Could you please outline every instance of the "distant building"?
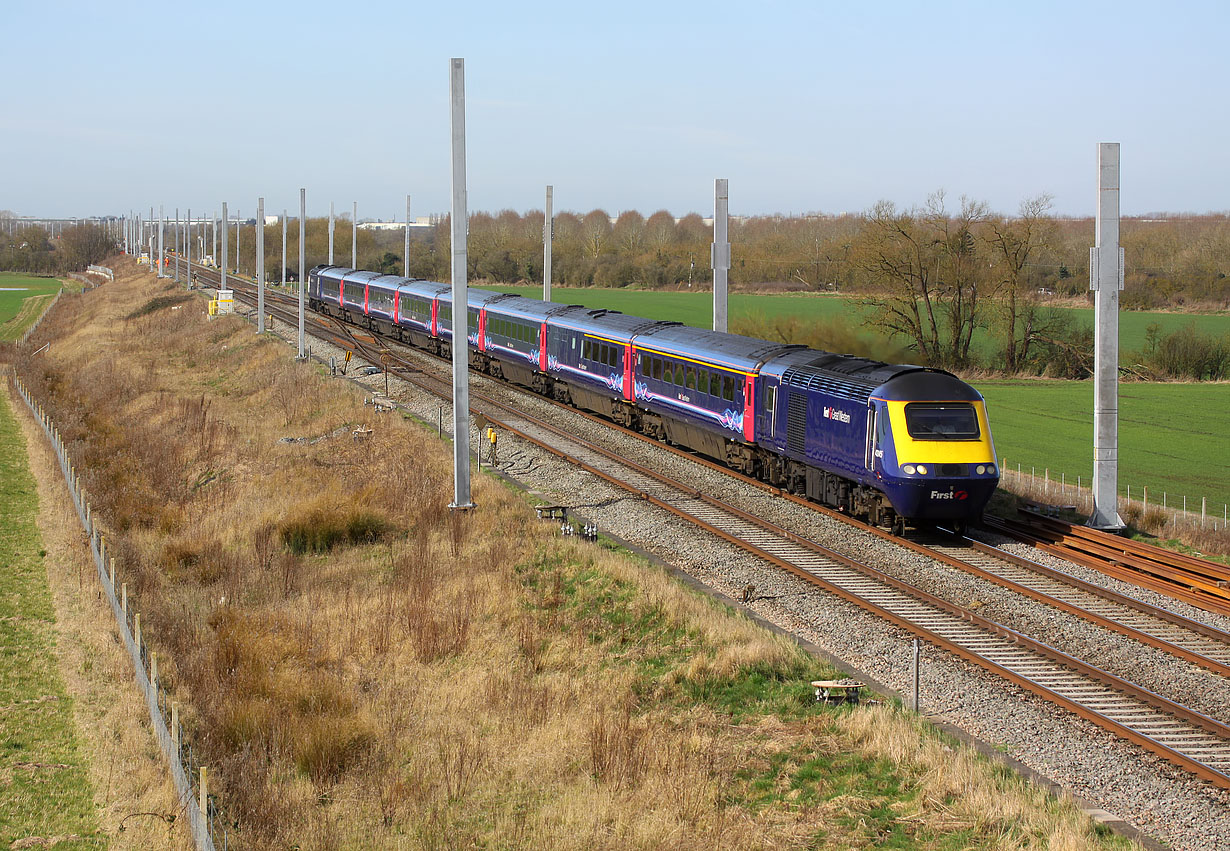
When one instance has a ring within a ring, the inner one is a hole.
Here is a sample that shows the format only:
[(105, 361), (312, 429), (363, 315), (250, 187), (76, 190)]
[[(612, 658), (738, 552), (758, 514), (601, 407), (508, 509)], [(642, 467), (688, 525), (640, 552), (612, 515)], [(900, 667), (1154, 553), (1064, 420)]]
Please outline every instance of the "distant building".
[[(403, 230), (407, 223), (394, 221), (389, 222), (379, 221), (359, 222), (358, 229), (371, 230)], [(424, 216), (415, 218), (410, 224), (411, 230), (420, 229), (433, 229), (439, 220), (439, 216)]]

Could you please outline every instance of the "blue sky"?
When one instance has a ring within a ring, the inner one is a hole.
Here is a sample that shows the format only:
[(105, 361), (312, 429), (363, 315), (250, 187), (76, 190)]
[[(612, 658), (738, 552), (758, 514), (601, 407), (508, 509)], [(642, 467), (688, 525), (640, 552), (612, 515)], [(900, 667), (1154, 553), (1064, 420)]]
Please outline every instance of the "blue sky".
[(965, 194), (1009, 214), (1026, 198), (1049, 192), (1059, 214), (1093, 214), (1097, 142), (1122, 142), (1123, 213), (1230, 211), (1230, 97), (1226, 91), (1230, 2), (1208, 2), (747, 2), (491, 3), (73, 2), (8, 0), (3, 11), (5, 84), (0, 87), (0, 209), (45, 216), (93, 215), (164, 206), (216, 211), (222, 200), (250, 215), (263, 194), (268, 214), (298, 207), (298, 187), (307, 186), (310, 215), (326, 214), (331, 199), (341, 212), (357, 199), (361, 218), (402, 216), (408, 192), (416, 215), (447, 211), (450, 202), (448, 82), (450, 57), (466, 61), (469, 210), (542, 209), (545, 184), (554, 184), (556, 210), (712, 212), (714, 177), (729, 178), (732, 214), (863, 211), (883, 198), (908, 208), (943, 188), (954, 207)]

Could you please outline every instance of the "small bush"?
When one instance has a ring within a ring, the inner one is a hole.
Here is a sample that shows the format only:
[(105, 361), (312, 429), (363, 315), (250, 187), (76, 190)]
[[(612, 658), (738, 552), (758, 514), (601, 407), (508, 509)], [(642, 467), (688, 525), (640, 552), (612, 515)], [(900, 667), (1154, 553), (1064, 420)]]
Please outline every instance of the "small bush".
[(149, 300), (141, 307), (128, 314), (123, 318), (130, 320), (145, 316), (160, 310), (185, 303), (193, 300), (194, 296), (187, 294), (159, 296)]
[(384, 517), (373, 511), (365, 509), (347, 511), (317, 508), (298, 518), (287, 520), (280, 525), (279, 532), (283, 544), (294, 553), (300, 555), (311, 552), (324, 553), (344, 544), (354, 545), (382, 540), (391, 530), (392, 526)]
[(297, 767), (317, 783), (334, 782), (366, 754), (377, 741), (376, 735), (370, 724), (362, 716), (352, 715), (347, 717), (325, 716), (300, 719), (294, 736), (295, 760)]
[(1156, 533), (1163, 528), (1169, 523), (1170, 519), (1169, 515), (1160, 509), (1151, 509), (1145, 513), (1142, 522), (1142, 528), (1152, 533)]

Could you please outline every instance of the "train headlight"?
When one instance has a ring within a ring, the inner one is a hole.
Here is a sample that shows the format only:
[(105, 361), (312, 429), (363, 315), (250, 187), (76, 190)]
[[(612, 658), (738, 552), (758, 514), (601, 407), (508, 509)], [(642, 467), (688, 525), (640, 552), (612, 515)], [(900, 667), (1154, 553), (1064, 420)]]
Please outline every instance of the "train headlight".
[(916, 467), (918, 474), (926, 475), (928, 471), (925, 465), (920, 464)]
[(996, 465), (992, 464), (987, 466), (987, 473), (991, 475), (995, 475), (997, 471), (995, 466)]
[(909, 475), (914, 475), (916, 471), (915, 465), (909, 464), (905, 464), (901, 466), (903, 471), (904, 472)]
[(977, 474), (982, 475), (986, 473), (987, 469), (985, 465), (979, 465), (975, 468)]

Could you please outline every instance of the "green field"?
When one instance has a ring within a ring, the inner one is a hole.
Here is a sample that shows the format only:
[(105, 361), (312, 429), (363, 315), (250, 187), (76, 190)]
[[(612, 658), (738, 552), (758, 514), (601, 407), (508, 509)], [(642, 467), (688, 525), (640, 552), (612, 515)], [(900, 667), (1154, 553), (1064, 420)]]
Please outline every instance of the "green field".
[(29, 325), (38, 317), (58, 291), (67, 284), (59, 279), (35, 277), (0, 272), (0, 341), (10, 341), (19, 339)]
[[(601, 307), (650, 318), (677, 321), (697, 327), (712, 327), (712, 294), (708, 292), (668, 292), (615, 289), (552, 287), (553, 301), (574, 303), (593, 308)], [(763, 295), (734, 293), (729, 296), (729, 314), (732, 322), (741, 317), (761, 315), (769, 319), (788, 317), (826, 321), (838, 317), (846, 317), (862, 326), (864, 322), (864, 309), (860, 308), (855, 298), (836, 295), (808, 294)], [(1156, 322), (1164, 334), (1171, 333), (1192, 322), (1203, 333), (1214, 335), (1230, 335), (1230, 314), (1192, 314), (1124, 311), (1120, 313), (1120, 344), (1125, 351), (1138, 351), (1145, 347), (1148, 327)], [(1093, 308), (1053, 308), (1056, 312), (1072, 314), (1076, 322), (1088, 327), (1093, 325)], [(528, 287), (495, 286), (490, 289), (541, 298), (542, 286)], [(983, 330), (975, 336), (975, 350), (982, 355), (988, 355), (992, 342)]]
[[(1230, 468), (1230, 383), (1142, 383), (1121, 383), (1119, 395), (1119, 488), (1130, 485), (1135, 499), (1143, 486), (1149, 488), (1150, 502), (1161, 502), (1163, 491), (1172, 507), (1186, 495), (1189, 509), (1199, 510), (1201, 497), (1208, 498), (1208, 512), (1222, 515), (1224, 505), (1230, 502), (1230, 483), (1225, 475)], [(1087, 487), (1093, 467), (1093, 382), (1085, 381), (1012, 380), (973, 382), (986, 399), (997, 453), (1010, 469), (1035, 467), (1039, 477), (1047, 467), (1055, 480), (1062, 474), (1072, 483), (1078, 475)]]
[[(38, 501), (34, 481), (27, 467), (25, 442), (10, 409), (6, 393), (0, 396), (0, 644), (5, 652), (0, 653), (0, 848), (25, 847), (18, 842), (33, 837), (75, 837), (54, 844), (60, 849), (106, 848), (107, 842), (99, 831), (85, 757), (76, 740), (72, 705), (59, 674), (55, 654), (55, 617), (42, 558), (44, 553), (36, 523)], [(35, 847), (53, 844), (40, 842)]]

